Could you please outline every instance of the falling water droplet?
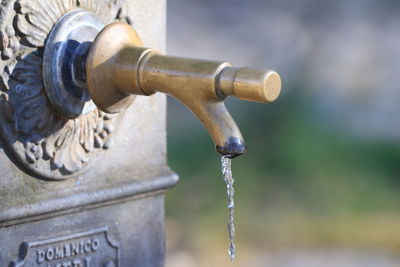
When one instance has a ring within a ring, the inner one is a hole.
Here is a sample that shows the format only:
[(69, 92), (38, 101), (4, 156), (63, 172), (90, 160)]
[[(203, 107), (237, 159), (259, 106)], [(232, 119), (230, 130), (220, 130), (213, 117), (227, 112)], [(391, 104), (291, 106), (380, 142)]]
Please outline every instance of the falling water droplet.
[(222, 156), (221, 159), (221, 165), (222, 173), (224, 177), (224, 181), (226, 182), (227, 188), (228, 201), (229, 217), (228, 229), (229, 239), (230, 245), (229, 243), (229, 248), (228, 252), (231, 260), (233, 262), (235, 258), (236, 250), (234, 242), (235, 235), (234, 218), (234, 189), (233, 185), (234, 183), (234, 179), (232, 175), (231, 166), (231, 159), (227, 156)]

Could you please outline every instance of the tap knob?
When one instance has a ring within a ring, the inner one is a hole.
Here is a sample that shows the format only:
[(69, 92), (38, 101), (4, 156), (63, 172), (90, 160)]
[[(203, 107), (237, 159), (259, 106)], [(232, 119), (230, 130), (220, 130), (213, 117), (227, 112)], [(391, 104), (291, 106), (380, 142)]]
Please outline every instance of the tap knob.
[(234, 96), (242, 100), (265, 103), (274, 102), (278, 97), (281, 90), (281, 80), (279, 75), (275, 71), (265, 70), (247, 67), (240, 68), (232, 67), (225, 67), (218, 76), (217, 87), (224, 96)]
[(131, 26), (123, 23), (114, 23), (104, 28), (96, 38), (89, 51), (86, 61), (86, 71), (88, 91), (95, 104), (105, 112), (116, 113), (125, 109), (132, 103), (136, 95), (149, 95), (159, 92), (171, 95), (188, 107), (198, 118), (208, 131), (214, 142), (219, 153), (232, 157), (238, 156), (247, 150), (241, 132), (227, 110), (223, 101), (228, 96), (234, 96), (243, 100), (259, 102), (272, 102), (279, 96), (281, 88), (281, 81), (279, 75), (275, 72), (245, 67), (241, 68), (236, 68), (225, 62), (212, 61), (175, 57), (163, 55), (155, 49), (143, 47), (139, 36)]

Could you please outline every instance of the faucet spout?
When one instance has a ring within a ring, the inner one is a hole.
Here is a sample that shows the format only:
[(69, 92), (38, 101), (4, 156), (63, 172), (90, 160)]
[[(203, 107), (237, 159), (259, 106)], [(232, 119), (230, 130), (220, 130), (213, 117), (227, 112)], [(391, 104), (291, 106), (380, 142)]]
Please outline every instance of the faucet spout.
[(247, 148), (242, 135), (237, 125), (227, 110), (223, 102), (208, 103), (203, 106), (206, 115), (203, 115), (203, 117), (210, 121), (206, 122), (203, 122), (204, 125), (208, 125), (207, 129), (210, 135), (214, 142), (216, 150), (222, 155), (232, 158), (241, 155), (246, 152)]
[(139, 85), (144, 94), (152, 94), (156, 92), (160, 92), (168, 94), (174, 97), (191, 110), (202, 123), (213, 140), (218, 152), (229, 157), (234, 157), (242, 154), (247, 150), (241, 133), (238, 127), (226, 108), (224, 102), (225, 96), (218, 92), (218, 78), (222, 71), (230, 65), (224, 62), (220, 62), (164, 56), (156, 52), (148, 53), (141, 62), (139, 68)]
[(279, 75), (273, 71), (267, 71), (251, 68), (233, 68), (229, 63), (176, 57), (162, 55), (157, 50), (143, 47), (138, 35), (128, 24), (116, 23), (108, 26), (99, 34), (90, 49), (86, 63), (86, 73), (89, 93), (97, 106), (105, 112), (115, 113), (124, 109), (133, 101), (132, 96), (137, 95), (151, 95), (158, 92), (168, 94), (174, 97), (190, 109), (202, 123), (213, 140), (217, 151), (221, 154), (232, 158), (242, 154), (246, 151), (246, 146), (241, 133), (225, 106), (224, 99), (228, 96), (235, 96), (240, 99), (259, 102), (272, 102), (280, 95), (281, 81)]

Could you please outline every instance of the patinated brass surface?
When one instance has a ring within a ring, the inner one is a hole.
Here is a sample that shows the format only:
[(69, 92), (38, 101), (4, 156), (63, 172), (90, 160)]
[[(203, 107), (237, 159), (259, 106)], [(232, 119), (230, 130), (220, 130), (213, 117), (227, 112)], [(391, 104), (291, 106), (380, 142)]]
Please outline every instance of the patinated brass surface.
[(87, 78), (89, 92), (96, 105), (105, 112), (115, 113), (124, 109), (132, 103), (134, 95), (149, 95), (159, 92), (165, 93), (173, 96), (184, 104), (194, 113), (207, 129), (215, 144), (218, 152), (225, 155), (237, 156), (245, 152), (246, 148), (241, 132), (227, 110), (223, 101), (228, 96), (234, 96), (240, 99), (265, 103), (275, 101), (281, 92), (281, 81), (279, 75), (275, 72), (249, 68), (235, 68), (228, 63), (166, 56), (154, 49), (143, 47), (138, 35), (132, 27), (123, 23), (115, 23), (108, 26), (98, 35), (89, 52), (86, 67)]

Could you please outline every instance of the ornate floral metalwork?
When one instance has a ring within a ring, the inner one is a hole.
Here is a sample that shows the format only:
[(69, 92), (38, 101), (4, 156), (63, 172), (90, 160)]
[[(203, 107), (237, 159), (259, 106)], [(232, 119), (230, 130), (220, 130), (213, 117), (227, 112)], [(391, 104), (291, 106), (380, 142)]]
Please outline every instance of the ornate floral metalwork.
[(107, 149), (111, 141), (110, 136), (118, 121), (118, 116), (112, 116), (97, 110), (73, 119), (57, 114), (47, 99), (42, 77), (42, 68), (43, 48), (47, 36), (56, 22), (65, 14), (74, 9), (79, 8), (95, 13), (107, 24), (119, 19), (123, 11), (119, 0), (11, 0), (1, 2), (0, 21), (0, 47), (1, 57), (0, 66), (2, 70), (0, 88), (0, 131), (4, 141), (4, 146), (22, 167), (30, 172), (47, 179), (66, 179), (69, 175), (79, 172), (85, 166), (96, 150)]

